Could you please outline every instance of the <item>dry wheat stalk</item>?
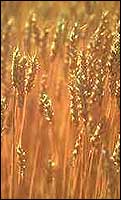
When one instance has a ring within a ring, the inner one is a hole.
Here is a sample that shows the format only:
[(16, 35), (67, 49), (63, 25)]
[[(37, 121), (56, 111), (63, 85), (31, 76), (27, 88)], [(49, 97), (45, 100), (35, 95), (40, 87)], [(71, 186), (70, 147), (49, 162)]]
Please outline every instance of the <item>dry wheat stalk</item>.
[(87, 120), (88, 114), (88, 109), (87, 105), (88, 103), (88, 99), (91, 94), (90, 86), (88, 82), (87, 67), (86, 59), (85, 54), (84, 52), (80, 52), (78, 55), (77, 60), (77, 67), (74, 69), (70, 69), (69, 72), (69, 81), (70, 99), (71, 103), (70, 106), (71, 110), (72, 120), (76, 121), (80, 121), (81, 119), (81, 118), (85, 121)]
[(18, 159), (17, 157), (18, 172), (20, 177), (19, 178), (20, 180), (18, 180), (20, 183), (21, 178), (23, 179), (25, 174), (26, 163), (26, 159), (25, 152), (19, 145), (16, 150), (17, 155)]
[(109, 26), (108, 13), (103, 13), (101, 21), (99, 25), (91, 39), (88, 47), (87, 56), (87, 61), (89, 68), (90, 84), (92, 88), (91, 90), (90, 103), (93, 103), (93, 101), (97, 101), (101, 102), (102, 98), (101, 98), (104, 94), (104, 87), (106, 76), (106, 75), (108, 68), (108, 63), (110, 62), (109, 58), (111, 51), (111, 47), (112, 37), (110, 29), (109, 31)]
[(17, 91), (18, 99), (18, 103), (20, 107), (23, 105), (25, 90), (24, 91), (25, 83), (25, 69), (27, 61), (26, 57), (21, 57), (21, 55), (19, 49), (20, 48), (16, 48), (13, 54), (12, 69), (12, 78), (13, 86)]
[[(6, 111), (11, 111), (12, 115), (11, 134), (5, 135), (2, 147), (2, 171), (3, 175), (2, 180), (2, 198), (39, 198), (71, 198), (78, 199), (109, 198), (118, 199), (120, 196), (120, 185), (119, 181), (120, 167), (120, 141), (118, 120), (120, 115), (119, 109), (117, 109), (116, 100), (119, 108), (120, 92), (120, 46), (119, 42), (120, 38), (120, 34), (119, 30), (120, 24), (116, 25), (116, 30), (114, 27), (117, 15), (119, 11), (119, 7), (117, 2), (97, 2), (93, 3), (85, 2), (20, 2), (18, 7), (16, 2), (6, 2), (1, 4), (5, 7), (4, 16), (2, 13), (2, 21), (7, 22), (6, 15), (9, 20), (11, 15), (14, 15), (17, 29), (21, 27), (17, 35), (17, 42), (22, 50), (18, 48), (14, 49), (12, 64), (12, 85), (8, 88), (11, 78), (10, 74), (3, 70), (9, 68), (9, 60), (11, 60), (9, 53), (9, 43), (11, 44), (13, 40), (13, 30), (8, 28), (6, 22), (5, 32), (2, 33), (2, 61), (3, 67), (2, 72), (7, 81), (3, 80), (1, 101), (2, 105), (1, 116), (2, 128), (6, 128), (8, 115)], [(12, 99), (6, 94), (13, 85), (14, 88), (11, 93)], [(27, 14), (29, 17), (25, 28), (23, 21), (27, 19)], [(9, 153), (12, 148), (12, 161), (9, 157)], [(103, 10), (110, 10), (103, 13), (100, 20), (100, 16)], [(6, 183), (9, 178), (10, 173), (10, 186)], [(28, 13), (34, 8), (35, 12)], [(12, 45), (17, 46), (15, 40)], [(84, 33), (85, 27), (89, 29)], [(72, 123), (70, 119), (70, 112), (71, 112)], [(6, 108), (6, 102), (10, 104)], [(51, 31), (55, 27), (55, 32)], [(32, 52), (36, 52), (36, 57)], [(41, 62), (41, 70), (39, 68)], [(4, 90), (5, 86), (8, 90)]]
[(77, 67), (76, 66), (77, 58), (77, 47), (80, 31), (80, 24), (79, 22), (75, 22), (73, 27), (72, 28), (70, 32), (68, 32), (67, 39), (66, 48), (67, 48), (66, 52), (67, 51), (65, 59), (65, 63), (66, 67), (73, 68)]
[(28, 21), (25, 26), (25, 29), (24, 42), (25, 47), (30, 54), (31, 51), (32, 46), (33, 48), (33, 44), (38, 44), (36, 45), (40, 44), (41, 39), (40, 36), (40, 30), (37, 24), (37, 20), (36, 17), (37, 17), (35, 12), (33, 12), (29, 14), (29, 18)]
[(35, 55), (31, 57), (27, 60), (28, 62), (28, 66), (29, 66), (27, 70), (25, 71), (27, 71), (25, 77), (26, 75), (26, 80), (24, 81), (26, 81), (25, 85), (25, 89), (26, 93), (29, 93), (34, 86), (34, 83), (37, 71), (38, 71), (39, 67), (38, 61), (36, 55)]
[(48, 40), (49, 32), (50, 32), (49, 28), (46, 27), (48, 26), (45, 26), (42, 31), (41, 34), (41, 40), (39, 46), (41, 57), (43, 61), (43, 65), (45, 65), (43, 67), (47, 68), (48, 60), (48, 55), (49, 57), (48, 53), (49, 55), (48, 49), (49, 45)]
[[(17, 92), (18, 100), (18, 106), (21, 108), (23, 108), (23, 112), (22, 117), (21, 126), (19, 138), (18, 145), (16, 152), (17, 154), (19, 166), (19, 172), (18, 170), (19, 176), (18, 183), (19, 185), (22, 179), (23, 182), (24, 175), (25, 159), (23, 158), (25, 154), (22, 147), (22, 137), (24, 125), (25, 118), (26, 104), (26, 93), (29, 93), (31, 90), (33, 86), (34, 78), (35, 80), (36, 71), (38, 68), (38, 64), (36, 56), (32, 56), (34, 57), (28, 59), (26, 56), (24, 56), (22, 57), (20, 53), (18, 48), (16, 48), (13, 54), (12, 73), (12, 75), (13, 85)], [(29, 72), (27, 71), (29, 68)], [(16, 93), (15, 94), (16, 96)]]
[(15, 38), (14, 34), (15, 36), (15, 21), (13, 17), (11, 17), (8, 21), (5, 27), (4, 26), (2, 32), (1, 45), (2, 43), (1, 50), (1, 73), (2, 85), (3, 83), (7, 84), (7, 80), (10, 68), (9, 70), (8, 66), (8, 62), (10, 54), (11, 45), (13, 45), (12, 42), (13, 39), (15, 39), (14, 36)]
[(120, 170), (120, 133), (117, 141), (115, 145), (115, 146), (112, 157), (111, 158), (116, 166), (117, 168), (117, 172), (121, 171)]
[(39, 104), (40, 112), (42, 112), (44, 117), (45, 117), (45, 119), (51, 123), (51, 122), (53, 118), (54, 113), (53, 110), (52, 103), (46, 91), (42, 91), (40, 94), (39, 99)]
[(65, 23), (64, 19), (59, 19), (57, 22), (56, 28), (53, 41), (52, 42), (50, 50), (50, 56), (51, 60), (54, 60), (58, 52), (58, 50), (60, 47), (61, 42), (63, 33), (65, 28)]
[(119, 22), (116, 27), (116, 30), (114, 34), (113, 35), (112, 53), (111, 56), (111, 62), (109, 67), (110, 71), (110, 86), (111, 94), (114, 96), (116, 96), (117, 100), (118, 107), (120, 107), (120, 36), (119, 27), (120, 22)]

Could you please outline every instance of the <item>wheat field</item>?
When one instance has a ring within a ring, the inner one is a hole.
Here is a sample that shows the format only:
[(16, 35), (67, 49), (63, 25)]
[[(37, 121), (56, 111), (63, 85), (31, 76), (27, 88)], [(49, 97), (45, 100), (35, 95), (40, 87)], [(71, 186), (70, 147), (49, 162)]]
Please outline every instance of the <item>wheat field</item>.
[(120, 199), (120, 1), (45, 1), (2, 1), (1, 4), (1, 199)]

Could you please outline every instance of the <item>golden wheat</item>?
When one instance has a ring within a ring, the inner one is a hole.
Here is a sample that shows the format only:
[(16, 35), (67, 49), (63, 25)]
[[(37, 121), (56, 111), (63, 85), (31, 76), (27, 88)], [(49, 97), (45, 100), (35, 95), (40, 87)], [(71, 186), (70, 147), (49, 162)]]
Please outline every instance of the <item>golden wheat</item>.
[(42, 199), (65, 199), (119, 199), (120, 197), (120, 22), (119, 18), (120, 12), (120, 2), (77, 1), (65, 2), (50, 1), (46, 2), (25, 2), (11, 2), (2, 2), (2, 11), (1, 15), (2, 19), (1, 72), (2, 88), (1, 95), (1, 141), (2, 145), (1, 152), (1, 171), (2, 175), (1, 184), (2, 199)]

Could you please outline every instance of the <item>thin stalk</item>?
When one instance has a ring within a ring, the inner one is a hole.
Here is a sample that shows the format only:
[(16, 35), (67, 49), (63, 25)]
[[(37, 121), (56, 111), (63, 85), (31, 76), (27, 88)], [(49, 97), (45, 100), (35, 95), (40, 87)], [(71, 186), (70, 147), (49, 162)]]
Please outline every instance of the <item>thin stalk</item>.
[(86, 181), (87, 179), (86, 183), (87, 182), (85, 190), (85, 198), (88, 198), (87, 194), (88, 196), (88, 190), (89, 186), (88, 182), (90, 178), (92, 168), (93, 164), (93, 160), (95, 151), (95, 147), (92, 151), (92, 152), (89, 164), (88, 174), (86, 174)]
[(15, 138), (15, 122), (16, 108), (16, 91), (15, 89), (15, 93), (13, 97), (13, 120), (12, 118), (13, 129), (12, 144), (12, 167), (11, 168), (12, 172), (11, 170), (12, 174), (12, 183), (11, 187), (13, 188), (10, 188), (10, 197), (11, 195), (14, 200), (15, 192), (15, 163), (16, 149), (16, 145), (15, 141), (16, 143)]
[[(33, 198), (32, 197), (32, 194), (34, 182), (36, 171), (37, 163), (38, 159), (37, 159), (39, 154), (40, 142), (41, 141), (37, 139), (34, 141), (38, 140), (37, 141), (35, 152), (34, 161), (32, 173), (30, 183), (29, 195), (29, 199)], [(42, 119), (39, 125), (38, 123), (38, 130), (41, 130), (42, 124), (43, 124), (43, 120)], [(36, 135), (36, 138), (38, 138), (40, 132), (38, 131)]]
[(25, 95), (23, 108), (22, 119), (20, 133), (19, 140), (19, 144), (21, 147), (22, 141), (22, 136), (24, 127), (25, 119), (26, 109), (27, 95)]
[[(24, 126), (25, 120), (26, 110), (27, 96), (28, 95), (25, 95), (23, 108), (22, 117), (21, 127), (20, 132), (18, 145), (21, 147), (22, 147), (22, 137)], [(23, 180), (23, 176), (22, 178), (20, 174), (18, 176), (18, 185), (22, 184)]]
[(40, 143), (40, 141), (37, 142), (39, 143), (37, 143), (35, 152), (34, 161), (33, 170), (32, 171), (30, 184), (29, 195), (29, 199), (32, 199), (32, 195), (33, 189), (34, 181), (36, 170), (37, 163), (38, 159), (36, 158), (38, 158)]
[(96, 187), (95, 190), (95, 199), (98, 199), (98, 193), (100, 182), (99, 184), (100, 178), (101, 174), (100, 176), (101, 168), (102, 159), (102, 155), (101, 153), (99, 160), (98, 168), (97, 171), (97, 175), (95, 187)]

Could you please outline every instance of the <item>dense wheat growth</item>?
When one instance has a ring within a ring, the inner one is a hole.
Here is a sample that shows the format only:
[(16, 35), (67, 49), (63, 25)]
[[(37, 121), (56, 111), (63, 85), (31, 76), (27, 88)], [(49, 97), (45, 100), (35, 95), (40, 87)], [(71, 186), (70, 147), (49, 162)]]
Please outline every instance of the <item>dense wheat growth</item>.
[(120, 197), (120, 2), (116, 1), (46, 1), (6, 1), (1, 3), (1, 176), (1, 194), (2, 199), (50, 199), (119, 199)]

